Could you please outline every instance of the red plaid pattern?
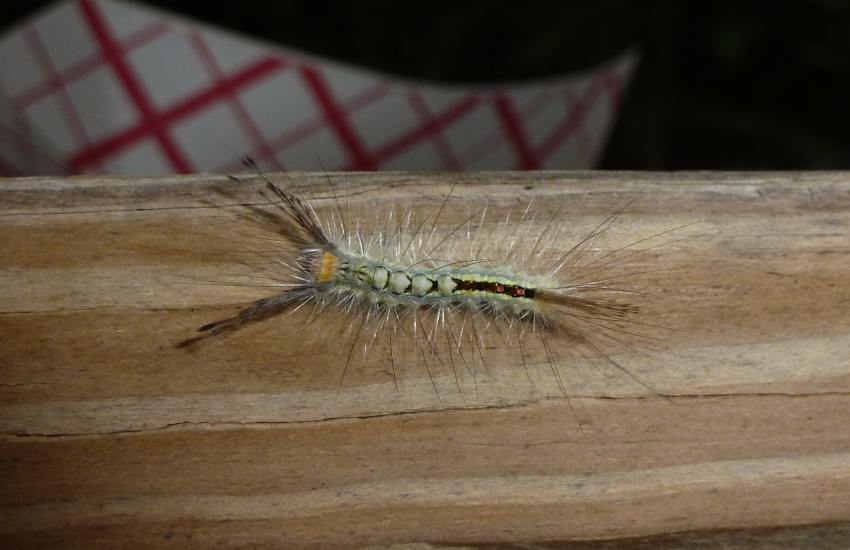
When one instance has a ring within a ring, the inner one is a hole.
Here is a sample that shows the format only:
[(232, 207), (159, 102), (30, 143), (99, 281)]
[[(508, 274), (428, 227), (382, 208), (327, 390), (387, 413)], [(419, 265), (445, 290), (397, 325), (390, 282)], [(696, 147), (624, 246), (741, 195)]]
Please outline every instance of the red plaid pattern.
[(478, 170), (591, 169), (602, 149), (636, 59), (630, 54), (582, 76), (520, 86), (445, 86), (395, 79), (282, 49), (271, 48), (228, 33), (173, 18), (149, 8), (107, 0), (74, 0), (57, 6), (0, 40), (0, 175), (108, 173), (127, 174), (230, 172), (238, 169), (240, 155), (249, 155), (267, 170)]

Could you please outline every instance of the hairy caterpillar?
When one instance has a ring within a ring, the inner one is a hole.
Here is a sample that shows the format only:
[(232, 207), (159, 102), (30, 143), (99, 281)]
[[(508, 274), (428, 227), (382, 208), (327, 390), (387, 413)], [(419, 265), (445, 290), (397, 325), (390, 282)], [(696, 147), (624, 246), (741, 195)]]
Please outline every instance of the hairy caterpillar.
[(627, 285), (625, 280), (653, 269), (632, 263), (622, 271), (625, 258), (636, 259), (667, 243), (653, 244), (666, 230), (607, 249), (597, 245), (620, 225), (622, 215), (638, 195), (577, 240), (561, 206), (550, 216), (538, 218), (530, 200), (497, 222), (488, 217), (488, 205), (468, 206), (460, 222), (443, 223), (455, 187), (437, 204), (395, 212), (369, 226), (364, 215), (344, 207), (335, 191), (324, 216), (292, 181), (287, 189), (269, 180), (250, 160), (245, 163), (262, 178), (266, 208), (239, 209), (269, 232), (263, 240), (272, 246), (247, 247), (249, 278), (278, 290), (278, 295), (261, 299), (232, 316), (201, 326), (200, 335), (182, 342), (183, 347), (214, 336), (222, 336), (262, 320), (282, 315), (292, 321), (273, 343), (281, 348), (300, 347), (291, 360), (300, 360), (310, 346), (325, 349), (345, 339), (344, 354), (331, 364), (315, 366), (333, 373), (336, 394), (343, 391), (349, 369), (364, 364), (386, 375), (395, 387), (395, 398), (403, 401), (413, 379), (426, 380), (439, 408), (479, 406), (503, 402), (492, 387), (500, 372), (519, 369), (533, 387), (548, 379), (542, 395), (568, 398), (575, 393), (574, 373), (592, 371), (658, 393), (615, 357), (611, 349), (634, 349), (653, 341), (659, 328), (642, 317), (641, 307), (651, 293)]

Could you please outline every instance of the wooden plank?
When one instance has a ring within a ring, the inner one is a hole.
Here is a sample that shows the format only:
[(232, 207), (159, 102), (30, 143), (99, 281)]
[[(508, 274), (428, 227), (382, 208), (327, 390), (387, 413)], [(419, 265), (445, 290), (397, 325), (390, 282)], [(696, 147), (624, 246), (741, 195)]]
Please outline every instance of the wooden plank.
[[(0, 538), (10, 546), (144, 547), (168, 543), (176, 547), (270, 545), (292, 548), (381, 546), (416, 541), (447, 544), (546, 543), (651, 537), (728, 548), (730, 533), (765, 533), (773, 548), (803, 538), (824, 548), (845, 537), (850, 514), (850, 175), (842, 173), (550, 173), (473, 174), (453, 175), (363, 174), (333, 175), (343, 216), (360, 218), (363, 229), (409, 209), (418, 220), (447, 201), (438, 225), (454, 228), (487, 206), (486, 220), (502, 220), (474, 238), (506, 243), (567, 219), (574, 233), (565, 249), (628, 203), (597, 247), (613, 250), (659, 235), (626, 251), (651, 248), (610, 266), (633, 286), (664, 299), (639, 297), (648, 340), (628, 336), (595, 339), (624, 371), (584, 351), (558, 350), (554, 372), (544, 354), (518, 355), (515, 342), (492, 340), (478, 369), (452, 367), (416, 355), (396, 357), (392, 372), (380, 343), (362, 360), (361, 345), (343, 330), (297, 331), (310, 321), (307, 314), (272, 320), (199, 346), (175, 347), (201, 325), (234, 313), (237, 307), (270, 294), (270, 288), (228, 285), (266, 241), (230, 204), (259, 203), (255, 192), (219, 176), (0, 180), (0, 480)], [(322, 216), (338, 210), (326, 176), (298, 173), (292, 177)], [(527, 225), (517, 221), (531, 198), (537, 218)], [(743, 534), (732, 547), (758, 548)]]

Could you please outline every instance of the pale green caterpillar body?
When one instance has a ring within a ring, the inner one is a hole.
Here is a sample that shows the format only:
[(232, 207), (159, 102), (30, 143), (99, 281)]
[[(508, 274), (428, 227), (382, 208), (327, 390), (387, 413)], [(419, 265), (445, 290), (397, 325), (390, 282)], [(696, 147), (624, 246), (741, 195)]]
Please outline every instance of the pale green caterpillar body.
[[(347, 228), (338, 199), (333, 214), (322, 219), (294, 184), (292, 192), (269, 180), (250, 160), (245, 163), (264, 179), (263, 194), (272, 210), (261, 221), (268, 224), (281, 244), (281, 252), (270, 257), (273, 285), (282, 289), (277, 295), (261, 299), (232, 316), (201, 326), (199, 335), (183, 344), (230, 333), (253, 323), (307, 308), (311, 318), (297, 332), (308, 331), (318, 346), (330, 333), (325, 326), (340, 322), (353, 339), (338, 384), (340, 389), (358, 342), (362, 343), (365, 361), (376, 342), (388, 336), (386, 357), (398, 390), (398, 368), (412, 361), (398, 347), (416, 351), (439, 398), (440, 394), (433, 377), (434, 367), (453, 372), (456, 388), (464, 404), (469, 404), (459, 381), (464, 374), (473, 378), (477, 395), (478, 378), (495, 356), (503, 364), (509, 350), (529, 374), (531, 365), (547, 364), (563, 398), (569, 400), (556, 355), (565, 352), (575, 363), (593, 357), (647, 389), (647, 385), (603, 351), (610, 342), (641, 340), (646, 326), (636, 299), (646, 295), (620, 283), (623, 274), (606, 275), (606, 270), (626, 252), (634, 255), (632, 244), (613, 251), (596, 250), (597, 241), (617, 224), (620, 215), (631, 201), (565, 250), (553, 249), (564, 240), (564, 225), (550, 221), (535, 235), (519, 232), (511, 239), (492, 239), (486, 223), (486, 206), (468, 216), (465, 222), (439, 230), (438, 221), (452, 192), (419, 223), (412, 222), (410, 212), (387, 220), (385, 227), (366, 232), (361, 227)], [(534, 223), (534, 215), (529, 204), (515, 224)], [(513, 261), (498, 264), (496, 250)]]

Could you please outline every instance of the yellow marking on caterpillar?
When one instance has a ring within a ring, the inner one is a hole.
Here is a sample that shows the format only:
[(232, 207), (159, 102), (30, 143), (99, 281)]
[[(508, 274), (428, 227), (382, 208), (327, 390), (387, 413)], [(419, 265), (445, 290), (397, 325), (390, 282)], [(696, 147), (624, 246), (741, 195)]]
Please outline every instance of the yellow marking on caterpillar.
[(332, 279), (336, 269), (337, 257), (329, 252), (325, 251), (322, 257), (322, 261), (320, 271), (318, 278), (318, 282), (326, 282)]

